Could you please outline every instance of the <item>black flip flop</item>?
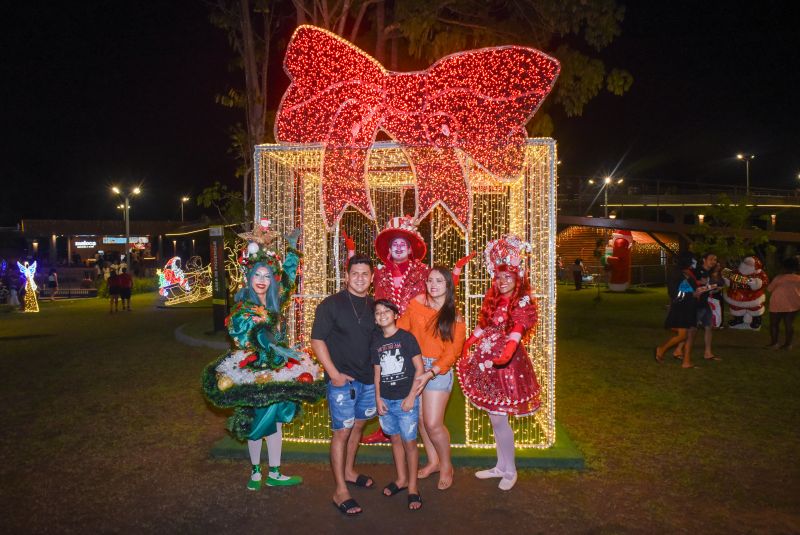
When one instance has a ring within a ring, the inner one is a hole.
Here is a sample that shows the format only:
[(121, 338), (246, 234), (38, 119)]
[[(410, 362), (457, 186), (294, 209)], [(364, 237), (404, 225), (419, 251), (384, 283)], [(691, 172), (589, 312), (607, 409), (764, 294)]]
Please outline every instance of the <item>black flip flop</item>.
[(360, 508), (360, 506), (355, 500), (351, 498), (337, 505), (336, 502), (332, 502), (335, 507), (342, 513), (346, 516), (355, 516), (362, 513), (363, 509), (357, 512), (349, 512), (349, 509), (356, 508), (356, 507)]
[[(371, 476), (360, 474), (357, 477), (356, 481), (346, 481), (347, 484), (349, 484), (368, 489), (374, 488), (375, 485), (374, 480)], [(368, 481), (372, 481), (372, 483), (368, 485)]]
[(389, 497), (393, 496), (398, 493), (402, 491), (407, 489), (407, 487), (398, 487), (394, 481), (384, 487), (384, 491), (389, 491), (389, 495), (384, 492), (384, 496)]
[[(418, 494), (409, 494), (407, 499), (408, 499), (409, 510), (412, 511), (416, 511), (422, 508), (422, 500), (420, 495)], [(415, 509), (409, 506), (413, 503), (419, 503), (421, 506)]]

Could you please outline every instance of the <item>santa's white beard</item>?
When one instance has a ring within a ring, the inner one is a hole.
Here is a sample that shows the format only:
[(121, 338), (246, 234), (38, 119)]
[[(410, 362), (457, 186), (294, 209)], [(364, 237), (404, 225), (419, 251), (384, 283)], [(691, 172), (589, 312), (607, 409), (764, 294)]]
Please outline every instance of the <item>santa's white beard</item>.
[(756, 271), (755, 266), (752, 266), (748, 264), (743, 263), (739, 265), (738, 271), (743, 275), (748, 276), (754, 274)]

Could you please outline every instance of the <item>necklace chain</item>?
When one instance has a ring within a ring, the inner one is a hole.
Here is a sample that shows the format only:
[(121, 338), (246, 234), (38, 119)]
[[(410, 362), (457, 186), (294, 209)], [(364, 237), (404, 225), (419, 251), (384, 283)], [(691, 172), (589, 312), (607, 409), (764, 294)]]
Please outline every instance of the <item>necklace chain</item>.
[(362, 311), (360, 315), (358, 314), (354, 305), (351, 293), (347, 290), (345, 290), (348, 296), (354, 315), (357, 320), (358, 324), (361, 324), (361, 321), (365, 314), (367, 310), (367, 301), (365, 297), (365, 302)]

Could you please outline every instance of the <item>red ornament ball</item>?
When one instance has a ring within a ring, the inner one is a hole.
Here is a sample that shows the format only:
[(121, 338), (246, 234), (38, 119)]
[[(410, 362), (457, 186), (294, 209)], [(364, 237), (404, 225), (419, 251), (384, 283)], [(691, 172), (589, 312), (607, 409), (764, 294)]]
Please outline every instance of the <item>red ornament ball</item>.
[(307, 372), (303, 372), (305, 373), (300, 374), (296, 379), (297, 382), (304, 383), (313, 383), (314, 379), (312, 375)]

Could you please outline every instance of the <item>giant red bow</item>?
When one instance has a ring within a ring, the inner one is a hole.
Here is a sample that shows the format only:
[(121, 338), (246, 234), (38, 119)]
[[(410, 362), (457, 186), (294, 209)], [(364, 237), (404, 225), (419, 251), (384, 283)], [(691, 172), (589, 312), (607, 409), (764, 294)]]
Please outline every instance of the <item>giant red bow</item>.
[(375, 59), (348, 42), (324, 30), (310, 26), (301, 26), (295, 32), (287, 48), (284, 66), (292, 81), (283, 98), (276, 119), (275, 134), (278, 142), (301, 143), (323, 143), (325, 148), (322, 166), (322, 201), (327, 225), (333, 226), (349, 203), (373, 220), (375, 215), (368, 191), (366, 176), (368, 152), (380, 128), (399, 142), (413, 168), (417, 183), (417, 217), (422, 218), (439, 203), (448, 209), (462, 228), (468, 228), (470, 208), (464, 153), (499, 180), (513, 180), (519, 177), (524, 157), (525, 125), (552, 88), (560, 68), (557, 60), (532, 48), (510, 46), (467, 51), (445, 57), (424, 71), (405, 73), (388, 72)]

